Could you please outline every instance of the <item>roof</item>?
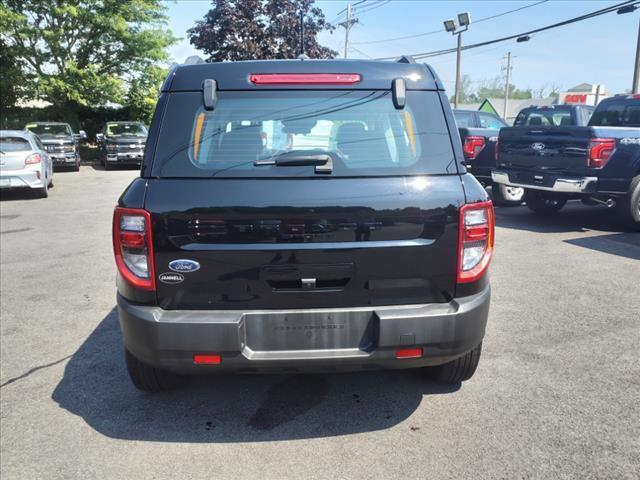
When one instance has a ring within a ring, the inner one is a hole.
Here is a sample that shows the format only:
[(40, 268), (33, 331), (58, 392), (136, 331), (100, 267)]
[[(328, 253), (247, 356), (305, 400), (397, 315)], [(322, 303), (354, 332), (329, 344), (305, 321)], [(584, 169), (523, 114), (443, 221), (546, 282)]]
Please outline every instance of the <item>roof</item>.
[(25, 130), (0, 130), (0, 136), (6, 137), (11, 136), (21, 137), (26, 139), (30, 139), (34, 137), (34, 135), (32, 132)]
[(594, 85), (589, 83), (581, 83), (567, 90), (569, 92), (591, 92), (593, 89)]
[(66, 122), (65, 122), (45, 121), (32, 121), (28, 122), (29, 125), (33, 124), (42, 125), (70, 125)]
[[(428, 65), (409, 62), (397, 62), (343, 59), (335, 60), (270, 60), (208, 63), (176, 66), (168, 75), (162, 87), (162, 91), (201, 91), (204, 79), (215, 79), (219, 90), (238, 90), (291, 89), (290, 85), (279, 86), (275, 85), (263, 86), (252, 84), (249, 80), (250, 74), (294, 73), (352, 73), (361, 75), (361, 81), (349, 88), (354, 89), (379, 90), (387, 90), (391, 88), (391, 82), (396, 78), (404, 78), (408, 90), (445, 90), (442, 82)], [(345, 85), (322, 85), (322, 89), (344, 89)], [(317, 89), (318, 85), (297, 85), (295, 89)]]

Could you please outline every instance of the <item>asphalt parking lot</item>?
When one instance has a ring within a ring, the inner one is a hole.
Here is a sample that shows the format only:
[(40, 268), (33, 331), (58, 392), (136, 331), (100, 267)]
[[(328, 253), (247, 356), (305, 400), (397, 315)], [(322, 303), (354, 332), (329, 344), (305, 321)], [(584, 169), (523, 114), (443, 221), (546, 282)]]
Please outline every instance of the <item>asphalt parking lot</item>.
[(118, 196), (138, 172), (134, 170), (106, 172), (86, 165), (80, 173), (58, 172), (49, 199), (38, 200), (19, 195), (4, 195), (0, 205), (1, 332), (0, 397), (1, 479), (27, 478), (471, 478), (640, 478), (640, 233), (624, 232), (606, 208), (570, 205), (554, 218), (538, 219), (524, 207), (497, 209), (496, 255), (492, 268), (493, 302), (483, 354), (476, 376), (459, 388), (443, 388), (427, 382), (411, 371), (305, 376), (238, 376), (195, 379), (180, 391), (150, 397), (135, 390), (126, 374), (115, 310), (115, 269), (111, 247), (111, 212)]

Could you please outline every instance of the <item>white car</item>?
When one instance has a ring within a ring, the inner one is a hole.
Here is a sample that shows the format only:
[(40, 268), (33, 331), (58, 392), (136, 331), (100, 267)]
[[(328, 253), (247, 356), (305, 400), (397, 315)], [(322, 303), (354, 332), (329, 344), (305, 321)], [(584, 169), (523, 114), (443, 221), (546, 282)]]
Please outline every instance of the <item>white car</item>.
[(53, 164), (43, 145), (38, 137), (29, 131), (3, 130), (0, 133), (0, 189), (29, 188), (36, 193), (38, 197), (43, 198), (48, 197), (48, 188), (53, 186)]

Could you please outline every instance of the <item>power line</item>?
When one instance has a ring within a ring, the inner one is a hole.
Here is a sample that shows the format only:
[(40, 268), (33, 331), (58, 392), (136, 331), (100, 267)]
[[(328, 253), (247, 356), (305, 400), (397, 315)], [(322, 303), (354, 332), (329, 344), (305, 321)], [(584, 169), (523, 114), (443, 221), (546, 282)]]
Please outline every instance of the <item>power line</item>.
[[(475, 44), (463, 46), (461, 50), (467, 50), (481, 47), (533, 34), (585, 20), (616, 11), (619, 7), (640, 4), (640, 0), (627, 0), (621, 3), (577, 17), (536, 29), (529, 31)], [(410, 55), (416, 59), (422, 59), (456, 52), (457, 48), (450, 48), (437, 51), (417, 53)], [(379, 58), (377, 60), (392, 60), (399, 56)]]
[(386, 5), (392, 1), (390, 0), (383, 0), (376, 2), (372, 5), (369, 5), (362, 8), (364, 9), (357, 9), (356, 12), (360, 15), (364, 14), (381, 7)]
[[(363, 45), (366, 44), (376, 44), (421, 37), (435, 34), (447, 31), (443, 28), (440, 29), (422, 33), (380, 40), (360, 42), (353, 42), (353, 44)], [(474, 24), (500, 17), (512, 13), (529, 8), (548, 2), (548, 0), (541, 0), (531, 4), (490, 16), (484, 17), (474, 21)]]

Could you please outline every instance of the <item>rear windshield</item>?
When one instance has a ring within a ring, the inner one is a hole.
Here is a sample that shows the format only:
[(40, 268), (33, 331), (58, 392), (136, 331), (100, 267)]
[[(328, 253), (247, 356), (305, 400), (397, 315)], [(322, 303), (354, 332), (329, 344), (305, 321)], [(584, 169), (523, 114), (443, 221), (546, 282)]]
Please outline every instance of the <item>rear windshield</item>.
[(296, 155), (329, 154), (333, 160), (332, 176), (351, 176), (456, 173), (452, 146), (437, 92), (408, 91), (406, 107), (400, 110), (395, 108), (389, 91), (282, 91), (219, 91), (215, 111), (206, 111), (202, 106), (202, 92), (179, 92), (170, 94), (160, 132), (152, 174), (159, 177), (267, 177), (316, 176), (313, 166), (276, 166), (267, 164), (282, 155), (293, 151)]
[(555, 107), (553, 108), (529, 109), (521, 111), (515, 119), (514, 126), (559, 126), (576, 125), (575, 121), (573, 117), (571, 108), (561, 108)]
[(28, 140), (18, 137), (2, 136), (0, 139), (0, 150), (4, 153), (22, 151), (27, 151), (31, 150), (31, 146)]
[(640, 101), (629, 101), (625, 102), (604, 102), (600, 104), (594, 113), (589, 123), (592, 126), (613, 126), (636, 127), (640, 127)]
[(121, 123), (112, 123), (106, 125), (106, 132), (108, 136), (147, 136), (147, 130), (145, 126), (141, 124)]
[(72, 132), (70, 128), (67, 124), (28, 124), (25, 128), (37, 135), (46, 137), (47, 136), (52, 136), (63, 137), (72, 135)]

